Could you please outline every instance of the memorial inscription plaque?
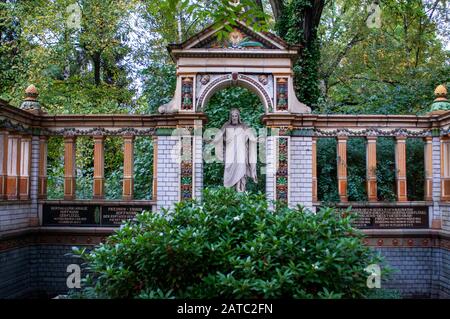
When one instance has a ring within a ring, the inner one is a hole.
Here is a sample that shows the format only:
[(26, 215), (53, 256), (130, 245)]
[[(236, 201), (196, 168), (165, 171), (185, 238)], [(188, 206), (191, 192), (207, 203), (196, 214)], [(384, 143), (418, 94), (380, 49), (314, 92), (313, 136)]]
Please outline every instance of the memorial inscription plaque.
[(140, 213), (145, 210), (150, 211), (152, 210), (151, 206), (102, 206), (102, 225), (107, 226), (119, 226), (125, 220), (133, 219), (136, 214)]
[(137, 213), (140, 213), (145, 210), (152, 211), (152, 205), (139, 206), (127, 205), (107, 206), (87, 204), (86, 205), (76, 204), (43, 204), (43, 226), (61, 226), (84, 227), (110, 227), (119, 226), (125, 220), (133, 219)]
[(100, 207), (91, 205), (79, 205), (63, 204), (53, 205), (43, 204), (43, 224), (46, 225), (71, 226), (96, 226), (100, 224)]
[[(356, 227), (362, 229), (397, 229), (401, 228), (405, 229), (424, 228), (428, 228), (428, 207), (424, 206), (419, 206), (415, 207), (356, 207), (352, 208), (353, 212), (357, 213), (357, 217), (353, 224)], [(339, 210), (343, 211), (347, 208), (339, 208)]]

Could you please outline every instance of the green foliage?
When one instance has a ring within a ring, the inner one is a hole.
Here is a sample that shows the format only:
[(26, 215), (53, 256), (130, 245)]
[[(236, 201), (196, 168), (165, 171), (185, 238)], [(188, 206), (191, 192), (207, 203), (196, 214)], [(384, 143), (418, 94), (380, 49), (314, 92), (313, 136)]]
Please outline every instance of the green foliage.
[(47, 199), (63, 199), (64, 195), (64, 143), (62, 137), (50, 137), (48, 141), (47, 173), (48, 177), (47, 182)]
[[(317, 159), (318, 193), (319, 200), (329, 204), (339, 202), (337, 184), (337, 165), (336, 140), (333, 138), (319, 138), (317, 144)], [(347, 156), (348, 196), (350, 201), (367, 201), (366, 182), (366, 142), (364, 138), (349, 138), (347, 146)], [(394, 138), (379, 137), (377, 140), (377, 169), (376, 173), (377, 179), (378, 199), (381, 201), (396, 201), (395, 162), (395, 143)], [(416, 138), (408, 138), (406, 143), (407, 181), (408, 188), (407, 193), (409, 200), (423, 201), (424, 197), (424, 149), (423, 140)]]
[(348, 195), (349, 201), (367, 201), (366, 182), (366, 142), (364, 138), (349, 138), (347, 148), (347, 164), (348, 186)]
[(317, 140), (317, 161), (318, 191), (318, 200), (327, 203), (332, 203), (339, 202), (339, 197), (337, 185), (337, 163), (336, 140), (333, 138), (321, 138)]
[(128, 221), (104, 242), (91, 251), (82, 250), (77, 253), (87, 262), (90, 274), (85, 278), (82, 296), (102, 298), (338, 298), (362, 298), (369, 292), (366, 283), (368, 273), (364, 270), (369, 264), (378, 263), (382, 260), (374, 251), (362, 243), (363, 234), (350, 226), (354, 215), (349, 211), (341, 216), (330, 208), (325, 208), (316, 213), (312, 213), (299, 207), (290, 209), (283, 205), (277, 205), (275, 211), (270, 211), (264, 194), (238, 193), (231, 189), (220, 188), (216, 190), (205, 190), (203, 203), (191, 202), (180, 202), (171, 212), (165, 211), (161, 215), (147, 212), (137, 215), (135, 221)]
[(377, 140), (377, 167), (376, 171), (377, 181), (377, 191), (378, 199), (384, 201), (396, 201), (396, 193), (395, 178), (396, 174), (395, 161), (395, 142), (394, 138), (383, 137), (379, 137)]
[(407, 184), (407, 190), (408, 200), (415, 201), (420, 201), (424, 200), (425, 175), (424, 158), (424, 140), (417, 138), (412, 139), (407, 139), (406, 144), (406, 162)]
[(151, 138), (145, 137), (138, 137), (135, 141), (135, 153), (134, 166), (135, 178), (134, 182), (135, 186), (135, 199), (143, 199), (148, 200), (152, 199), (153, 179), (153, 148), (154, 146)]
[(318, 112), (333, 113), (400, 114), (422, 114), (428, 111), (433, 97), (433, 90), (439, 83), (449, 83), (449, 50), (445, 48), (449, 33), (438, 38), (439, 30), (448, 28), (448, 17), (445, 18), (448, 7), (448, 1), (392, 0), (380, 1), (381, 15), (381, 28), (368, 28), (366, 22), (368, 16), (367, 7), (372, 1), (360, 0), (338, 0), (327, 2), (319, 29), (319, 38), (321, 42), (321, 54), (319, 77), (321, 81), (322, 95)]
[(286, 3), (281, 17), (277, 22), (277, 31), (281, 37), (290, 43), (303, 45), (300, 58), (296, 62), (293, 68), (294, 72), (295, 86), (296, 94), (300, 101), (314, 108), (318, 101), (320, 94), (318, 72), (320, 57), (320, 47), (315, 28), (311, 31), (313, 36), (305, 42), (304, 26), (305, 28), (305, 12), (314, 5), (312, 0), (293, 0)]

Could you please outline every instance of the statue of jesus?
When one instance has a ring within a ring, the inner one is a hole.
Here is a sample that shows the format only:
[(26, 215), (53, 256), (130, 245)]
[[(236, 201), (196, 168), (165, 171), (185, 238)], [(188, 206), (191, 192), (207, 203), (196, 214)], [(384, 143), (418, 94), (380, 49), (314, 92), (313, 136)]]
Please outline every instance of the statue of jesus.
[(230, 117), (228, 122), (224, 124), (219, 132), (214, 138), (213, 143), (215, 146), (215, 153), (218, 159), (224, 162), (225, 166), (224, 173), (224, 187), (234, 187), (239, 192), (244, 192), (246, 189), (246, 183), (247, 177), (251, 178), (257, 183), (256, 165), (257, 161), (257, 139), (251, 129), (251, 128), (241, 121), (239, 109), (232, 109), (230, 112)]

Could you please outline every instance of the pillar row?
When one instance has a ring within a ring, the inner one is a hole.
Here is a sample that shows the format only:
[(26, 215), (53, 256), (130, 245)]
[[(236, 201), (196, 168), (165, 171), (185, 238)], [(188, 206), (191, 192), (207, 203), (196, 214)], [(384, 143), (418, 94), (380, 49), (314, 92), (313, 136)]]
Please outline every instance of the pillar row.
[(6, 184), (7, 173), (8, 151), (8, 132), (6, 131), (0, 131), (0, 186), (0, 200), (6, 199)]
[(369, 202), (377, 202), (377, 181), (376, 172), (377, 160), (376, 151), (377, 145), (376, 147), (377, 137), (375, 136), (367, 136), (366, 153), (366, 173), (367, 193)]
[(39, 139), (39, 155), (38, 178), (38, 198), (41, 199), (46, 199), (47, 197), (47, 164), (48, 144), (48, 140), (47, 136), (40, 136)]
[(19, 200), (26, 200), (30, 199), (30, 182), (31, 160), (31, 136), (22, 136), (20, 144), (20, 160), (19, 183)]
[(396, 182), (397, 202), (403, 202), (407, 201), (407, 191), (406, 168), (406, 136), (396, 136), (395, 152), (396, 174)]
[(123, 200), (132, 200), (134, 196), (134, 136), (124, 136), (123, 140), (124, 142), (124, 158), (123, 193)]
[(76, 136), (65, 136), (64, 139), (65, 148), (64, 163), (64, 200), (74, 200), (76, 192), (76, 161), (75, 163), (76, 157)]
[(313, 137), (312, 140), (312, 199), (313, 203), (318, 201), (317, 184), (317, 137)]
[(348, 202), (347, 187), (347, 146), (348, 136), (337, 136), (337, 163), (338, 191), (341, 202)]
[(424, 138), (424, 169), (425, 167), (424, 175), (425, 179), (424, 186), (424, 201), (432, 201), (433, 197), (433, 169), (433, 141), (431, 136), (429, 136)]
[(9, 200), (15, 200), (19, 198), (19, 181), (21, 152), (21, 142), (20, 144), (21, 137), (18, 135), (8, 135), (8, 146), (7, 167), (6, 190), (6, 198)]
[(104, 199), (104, 140), (105, 140), (104, 136), (94, 136), (94, 160), (93, 193), (93, 199)]

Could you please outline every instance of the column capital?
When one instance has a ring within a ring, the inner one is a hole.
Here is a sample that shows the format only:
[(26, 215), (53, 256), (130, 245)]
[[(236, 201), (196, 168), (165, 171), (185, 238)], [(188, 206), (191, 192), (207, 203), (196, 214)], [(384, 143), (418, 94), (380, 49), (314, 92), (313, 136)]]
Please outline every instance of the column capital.
[(94, 142), (104, 142), (104, 141), (106, 137), (107, 136), (101, 135), (95, 135), (93, 136)]
[(135, 135), (123, 135), (122, 138), (123, 136), (123, 140), (132, 141), (136, 140), (135, 139)]
[(65, 143), (70, 143), (70, 142), (74, 143), (76, 141), (77, 137), (76, 135), (64, 135), (63, 138)]
[(345, 142), (350, 138), (346, 135), (337, 135), (336, 137), (339, 143), (340, 142)]
[(406, 142), (407, 138), (407, 137), (403, 135), (400, 135), (395, 137), (397, 143), (398, 142)]

